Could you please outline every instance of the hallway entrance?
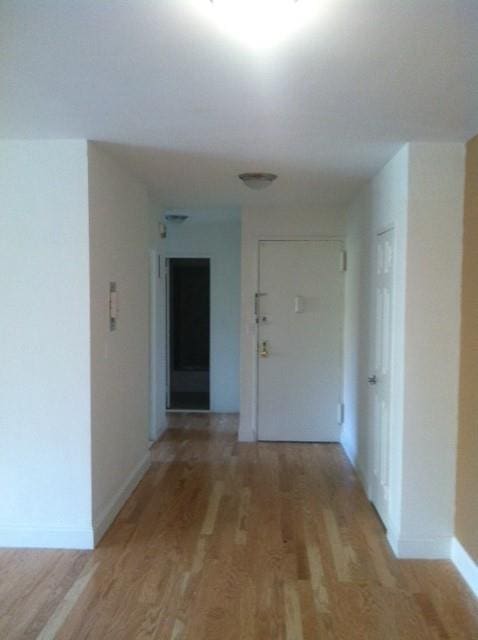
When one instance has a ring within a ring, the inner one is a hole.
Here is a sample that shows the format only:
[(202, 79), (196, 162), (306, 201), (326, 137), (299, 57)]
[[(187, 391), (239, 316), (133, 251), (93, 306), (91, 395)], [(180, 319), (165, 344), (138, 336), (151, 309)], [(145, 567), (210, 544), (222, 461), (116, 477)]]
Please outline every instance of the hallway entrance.
[(167, 263), (167, 382), (167, 408), (171, 410), (209, 410), (210, 406), (210, 260), (206, 258), (168, 258)]

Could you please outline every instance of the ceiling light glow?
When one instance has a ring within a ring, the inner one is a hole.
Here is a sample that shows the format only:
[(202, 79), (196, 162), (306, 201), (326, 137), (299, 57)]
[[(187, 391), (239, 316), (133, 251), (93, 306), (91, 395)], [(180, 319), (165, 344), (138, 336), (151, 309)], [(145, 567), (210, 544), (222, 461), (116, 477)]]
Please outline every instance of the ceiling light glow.
[(210, 0), (215, 20), (220, 27), (234, 37), (255, 49), (267, 49), (274, 46), (287, 39), (310, 21), (316, 11), (317, 2), (309, 0)]

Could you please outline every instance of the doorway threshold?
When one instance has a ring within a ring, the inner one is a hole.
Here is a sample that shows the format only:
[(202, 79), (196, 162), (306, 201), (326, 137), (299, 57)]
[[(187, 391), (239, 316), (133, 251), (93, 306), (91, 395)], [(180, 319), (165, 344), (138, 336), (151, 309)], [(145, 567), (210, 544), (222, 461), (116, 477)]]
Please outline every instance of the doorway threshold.
[(199, 413), (206, 414), (211, 413), (211, 410), (207, 409), (196, 409), (188, 407), (183, 409), (179, 408), (169, 409), (166, 410), (166, 413)]

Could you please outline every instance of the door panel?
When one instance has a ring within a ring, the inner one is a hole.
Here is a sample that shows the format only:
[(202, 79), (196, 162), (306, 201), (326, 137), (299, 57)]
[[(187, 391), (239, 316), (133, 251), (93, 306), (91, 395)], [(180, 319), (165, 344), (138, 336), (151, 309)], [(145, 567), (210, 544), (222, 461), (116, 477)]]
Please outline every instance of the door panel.
[(343, 301), (343, 273), (341, 267), (342, 244), (337, 241), (261, 241), (259, 248), (258, 346), (258, 435), (260, 440), (294, 441), (338, 441), (340, 434), (338, 419), (338, 404), (341, 400)]
[(374, 457), (372, 485), (372, 498), (378, 512), (386, 526), (388, 521), (389, 489), (389, 464), (390, 452), (389, 447), (390, 437), (391, 371), (392, 335), (393, 289), (394, 237), (393, 229), (377, 236), (376, 253), (376, 293), (375, 297), (376, 313), (375, 340), (375, 371), (370, 379), (373, 396), (374, 414)]

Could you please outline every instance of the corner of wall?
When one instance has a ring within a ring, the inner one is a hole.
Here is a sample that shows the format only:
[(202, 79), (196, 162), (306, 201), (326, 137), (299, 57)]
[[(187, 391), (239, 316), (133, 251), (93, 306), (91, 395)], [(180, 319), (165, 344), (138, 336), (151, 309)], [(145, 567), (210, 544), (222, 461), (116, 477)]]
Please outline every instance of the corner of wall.
[(451, 558), (456, 568), (459, 572), (476, 597), (478, 597), (478, 566), (467, 552), (458, 539), (454, 537), (451, 543)]
[(0, 526), (0, 547), (9, 548), (61, 549), (84, 550), (90, 550), (94, 548), (95, 542), (93, 527), (81, 528), (57, 527), (2, 526)]
[(257, 442), (256, 432), (249, 427), (245, 427), (240, 424), (238, 434), (238, 441), (243, 443), (252, 442)]
[(91, 511), (90, 371), (89, 342), (88, 212), (86, 142), (80, 139), (2, 141), (2, 169), (0, 173), (1, 246), (0, 251), (1, 272), (6, 276), (2, 294), (1, 334), (7, 338), (2, 342), (2, 381), (0, 387), (0, 402), (2, 414), (2, 445), (0, 449), (0, 547), (92, 548)]
[(149, 469), (151, 462), (151, 455), (149, 449), (123, 483), (106, 504), (102, 506), (94, 517), (93, 522), (93, 535), (95, 547), (113, 522), (122, 507), (135, 488)]
[(478, 406), (476, 390), (478, 378), (478, 295), (476, 285), (478, 273), (478, 136), (474, 136), (466, 145), (466, 164), (464, 192), (463, 251), (461, 270), (462, 283), (461, 292), (460, 361), (460, 372), (458, 404), (458, 433), (456, 462), (455, 527), (455, 536), (452, 542), (452, 561), (476, 596), (478, 596), (478, 513), (477, 504), (478, 468), (476, 461), (478, 450), (478, 439), (476, 435), (476, 417)]

